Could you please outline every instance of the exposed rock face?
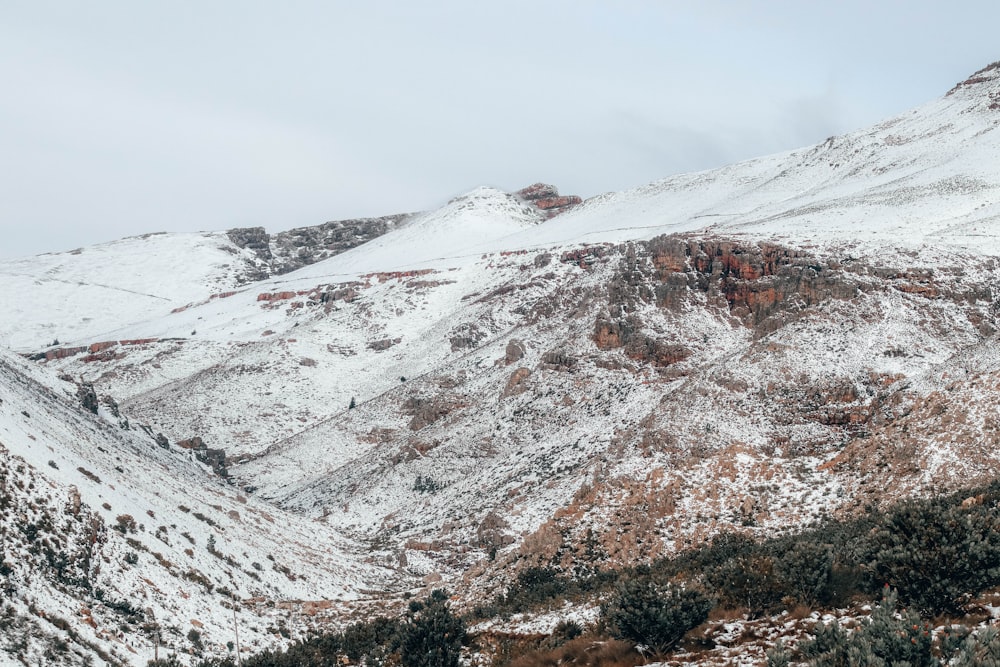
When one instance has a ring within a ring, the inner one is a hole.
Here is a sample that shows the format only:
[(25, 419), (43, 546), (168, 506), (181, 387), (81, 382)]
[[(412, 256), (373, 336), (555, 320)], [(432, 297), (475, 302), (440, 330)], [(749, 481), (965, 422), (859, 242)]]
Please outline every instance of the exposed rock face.
[(572, 208), (581, 203), (582, 199), (577, 196), (560, 196), (557, 187), (542, 183), (537, 183), (519, 190), (516, 194), (524, 200), (532, 204), (545, 213), (547, 218), (551, 218)]
[(566, 372), (572, 370), (577, 363), (577, 359), (561, 351), (551, 351), (545, 353), (542, 357), (540, 368), (547, 370), (551, 370), (561, 372)]
[(99, 404), (98, 397), (92, 383), (81, 383), (77, 390), (77, 396), (83, 408), (94, 414), (98, 414)]
[(367, 344), (367, 348), (377, 352), (384, 351), (401, 342), (401, 338), (389, 338), (372, 341)]
[(781, 315), (789, 315), (827, 299), (851, 299), (866, 285), (829, 259), (820, 261), (804, 252), (768, 243), (747, 243), (713, 240), (697, 241), (659, 236), (648, 244), (649, 257), (654, 269), (654, 277), (661, 283), (656, 286), (656, 300), (661, 307), (676, 308), (686, 288), (708, 294), (710, 299), (724, 299), (732, 314), (761, 334), (777, 329), (781, 324)]
[(981, 105), (992, 111), (1000, 111), (1000, 91), (990, 90), (985, 84), (996, 82), (1000, 77), (1000, 61), (997, 61), (976, 72), (968, 78), (960, 82), (946, 94), (952, 95), (961, 90), (975, 90), (980, 87), (984, 90), (979, 101)]
[(497, 549), (512, 543), (515, 541), (513, 536), (505, 533), (510, 527), (508, 522), (494, 512), (489, 512), (479, 525), (476, 531), (476, 539), (479, 547), (486, 549)]
[(413, 215), (406, 213), (372, 218), (363, 218), (328, 222), (320, 225), (293, 229), (275, 234), (271, 239), (277, 260), (273, 274), (283, 274), (338, 254), (374, 239), (398, 227)]
[(522, 367), (517, 369), (513, 372), (508, 380), (502, 395), (504, 397), (509, 397), (524, 392), (527, 388), (524, 382), (531, 374), (530, 369)]
[(457, 402), (443, 396), (435, 396), (431, 397), (412, 397), (406, 400), (402, 407), (402, 413), (412, 417), (408, 427), (414, 431), (420, 430), (446, 416), (459, 406)]
[(398, 227), (410, 218), (413, 214), (396, 214), (389, 216), (333, 221), (314, 226), (298, 228), (271, 235), (262, 227), (234, 228), (227, 232), (228, 237), (237, 247), (254, 250), (257, 262), (246, 270), (242, 282), (247, 283), (290, 272), (302, 267), (328, 258), (367, 242)]
[(191, 450), (194, 454), (197, 460), (210, 466), (216, 474), (222, 477), (228, 477), (228, 472), (226, 462), (226, 454), (224, 449), (214, 449), (207, 446), (201, 437), (195, 435), (195, 437), (177, 442), (179, 448)]
[(812, 306), (831, 299), (849, 300), (871, 286), (871, 282), (829, 259), (820, 260), (803, 252), (768, 243), (748, 243), (724, 240), (702, 240), (663, 236), (627, 247), (616, 274), (607, 286), (609, 308), (596, 319), (593, 340), (600, 349), (622, 348), (630, 358), (660, 366), (668, 366), (687, 359), (691, 352), (684, 345), (655, 337), (645, 332), (642, 320), (637, 313), (643, 304), (652, 304), (667, 311), (679, 313), (700, 303), (725, 309), (758, 337), (773, 332)]
[(261, 260), (267, 261), (271, 261), (273, 257), (270, 250), (270, 236), (264, 227), (251, 227), (249, 228), (235, 228), (228, 231), (227, 234), (229, 238), (237, 247), (250, 249), (254, 251)]
[(203, 449), (195, 450), (195, 455), (198, 460), (210, 466), (215, 473), (221, 477), (227, 477), (228, 473), (226, 465), (226, 454), (224, 449), (217, 449), (205, 448)]
[(517, 339), (513, 339), (508, 342), (505, 352), (504, 364), (509, 365), (518, 361), (524, 357), (526, 350), (524, 342)]
[(487, 333), (483, 331), (474, 324), (469, 323), (458, 326), (452, 333), (449, 339), (452, 351), (474, 348), (484, 339), (487, 337)]

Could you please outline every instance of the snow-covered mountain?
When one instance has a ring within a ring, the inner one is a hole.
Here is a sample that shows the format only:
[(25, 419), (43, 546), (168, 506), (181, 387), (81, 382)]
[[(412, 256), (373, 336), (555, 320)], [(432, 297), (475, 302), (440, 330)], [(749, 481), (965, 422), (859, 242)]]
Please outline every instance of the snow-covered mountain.
[[(391, 596), (426, 585), (461, 582), (466, 599), (494, 590), (524, 565), (616, 567), (696, 545), (725, 529), (763, 535), (798, 528), (819, 517), (992, 479), (1000, 472), (1000, 354), (996, 346), (1000, 292), (1000, 62), (978, 72), (938, 100), (874, 126), (811, 147), (596, 197), (551, 218), (529, 197), (481, 187), (434, 211), (351, 226), (353, 243), (329, 249), (343, 225), (280, 237), (314, 240), (291, 246), (257, 230), (147, 237), (0, 264), (6, 345), (34, 361), (6, 353), (0, 358), (0, 435), (9, 479), (26, 480), (11, 497), (15, 506), (75, 507), (51, 540), (102, 534), (72, 586), (26, 556), (7, 578), (18, 592), (17, 613), (34, 623), (27, 608), (85, 599), (91, 618), (116, 614), (94, 600), (94, 587), (143, 603), (180, 645), (193, 618), (213, 652), (222, 653), (232, 606), (256, 628), (259, 646), (269, 641), (267, 601), (307, 600), (284, 608), (290, 628), (321, 606), (341, 621), (374, 592)], [(115, 659), (142, 664), (152, 646), (134, 623)], [(22, 526), (39, 523), (27, 514), (6, 526), (16, 548), (32, 551)], [(99, 619), (79, 636), (109, 652)], [(114, 531), (119, 514), (131, 514), (142, 527)], [(114, 398), (92, 415), (90, 392)], [(183, 602), (155, 593), (181, 585)]]

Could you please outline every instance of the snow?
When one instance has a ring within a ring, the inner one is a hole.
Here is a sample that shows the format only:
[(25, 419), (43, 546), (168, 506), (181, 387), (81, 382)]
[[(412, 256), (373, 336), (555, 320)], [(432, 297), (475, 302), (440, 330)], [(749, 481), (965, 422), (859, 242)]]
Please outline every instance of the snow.
[(22, 350), (38, 350), (57, 340), (63, 344), (96, 337), (106, 330), (129, 323), (167, 314), (174, 308), (230, 288), (233, 282), (234, 258), (246, 253), (232, 244), (223, 233), (149, 234), (66, 252), (0, 261), (0, 308), (6, 315), (0, 322), (0, 347)]
[[(355, 554), (359, 546), (326, 526), (264, 504), (215, 478), (186, 452), (163, 450), (141, 431), (122, 430), (117, 421), (91, 415), (76, 404), (74, 385), (50, 377), (49, 373), (0, 351), (0, 447), (26, 463), (37, 488), (56, 493), (55, 512), (62, 513), (58, 498), (78, 489), (84, 510), (101, 515), (106, 526), (115, 525), (118, 515), (129, 514), (141, 525), (126, 546), (125, 536), (106, 529), (95, 560), (118, 564), (131, 551), (138, 559), (136, 566), (106, 565), (102, 574), (93, 574), (93, 585), (106, 590), (104, 600), (138, 600), (165, 627), (185, 628), (174, 641), (181, 642), (191, 619), (199, 619), (209, 646), (223, 647), (231, 629), (233, 603), (223, 595), (207, 593), (190, 572), (200, 573), (218, 589), (229, 588), (243, 623), (253, 628), (251, 598), (359, 600), (363, 590), (379, 588), (398, 580), (400, 575), (363, 564)], [(22, 599), (32, 599), (43, 612), (64, 615), (75, 607), (44, 578), (20, 572), (12, 576)], [(112, 613), (101, 611), (101, 602), (90, 600), (99, 627), (87, 631), (96, 642), (103, 638), (99, 631), (115, 621)], [(265, 632), (241, 629), (249, 645), (270, 645), (274, 640)], [(129, 659), (143, 665), (152, 655), (152, 644), (136, 636), (131, 641), (142, 643), (142, 651)], [(205, 551), (212, 538), (218, 555)], [(19, 504), (21, 508), (37, 505), (35, 500)]]
[[(86, 504), (111, 524), (123, 509), (149, 525), (140, 535), (144, 577), (123, 566), (101, 584), (155, 606), (158, 618), (225, 628), (232, 611), (152, 560), (152, 551), (236, 588), (242, 616), (267, 617), (247, 599), (362, 601), (367, 591), (403, 591), (437, 579), (453, 582), (488, 553), (477, 531), (491, 512), (503, 518), (501, 560), (531, 538), (544, 542), (546, 525), (570, 540), (590, 526), (612, 531), (618, 559), (674, 550), (734, 527), (762, 534), (801, 526), (861, 494), (863, 473), (831, 474), (822, 468), (844, 452), (846, 432), (802, 412), (807, 393), (841, 381), (862, 396), (845, 407), (858, 407), (877, 391), (904, 401), (882, 405), (902, 421), (910, 408), (954, 382), (953, 401), (970, 405), (961, 436), (986, 440), (993, 414), (979, 403), (1000, 362), (986, 328), (997, 289), (995, 256), (1000, 254), (1000, 116), (971, 91), (963, 90), (878, 125), (810, 147), (597, 197), (549, 221), (511, 194), (479, 188), (362, 246), (283, 276), (237, 288), (239, 274), (254, 258), (221, 233), (149, 235), (66, 253), (0, 263), (0, 346), (33, 353), (57, 338), (65, 345), (158, 338), (142, 345), (112, 345), (106, 358), (71, 357), (32, 365), (0, 348), (0, 443), (60, 494), (78, 487)], [(864, 287), (853, 299), (828, 300), (761, 336), (703, 293), (671, 313), (650, 301), (629, 305), (650, 337), (684, 345), (691, 357), (671, 368), (656, 368), (594, 344), (594, 315), (607, 309), (609, 285), (624, 260), (620, 247), (585, 264), (559, 259), (582, 244), (617, 244), (675, 233), (786, 243), (832, 259)], [(81, 412), (72, 382), (54, 379), (59, 371), (118, 399), (126, 416), (176, 441), (198, 435), (212, 447), (225, 447), (238, 482), (256, 487), (253, 494), (218, 480), (184, 451), (161, 449), (139, 430), (124, 431), (105, 408), (99, 418)], [(942, 427), (912, 484), (939, 485), (962, 442)], [(880, 277), (915, 267), (932, 272), (941, 287), (971, 290), (968, 299), (928, 298), (896, 289), (904, 278)], [(589, 622), (595, 611), (576, 609), (516, 620), (520, 631), (544, 631), (566, 615)], [(230, 567), (203, 548), (211, 534), (222, 553), (263, 570)], [(624, 526), (646, 522), (656, 544), (633, 544)], [(28, 587), (50, 609), (67, 603), (38, 581)], [(118, 563), (130, 547), (113, 532), (104, 555)], [(672, 511), (661, 516), (631, 495), (636, 486)], [(572, 370), (553, 368), (544, 359), (553, 352), (573, 358)], [(155, 543), (154, 518), (170, 528), (170, 545)], [(521, 339), (525, 356), (507, 364), (507, 344)], [(271, 566), (268, 555), (305, 577), (290, 578)], [(531, 372), (514, 392), (508, 382), (521, 368)], [(417, 489), (416, 477), (433, 478), (439, 489)], [(427, 425), (415, 426), (416, 412), (430, 405)], [(748, 498), (761, 503), (747, 517), (739, 514)], [(223, 632), (210, 629), (207, 639), (222, 647)], [(272, 639), (261, 629), (250, 638), (266, 646)], [(957, 361), (970, 379), (953, 380)], [(197, 543), (190, 556), (182, 531)], [(179, 587), (183, 602), (162, 593)], [(351, 289), (354, 299), (329, 296)]]

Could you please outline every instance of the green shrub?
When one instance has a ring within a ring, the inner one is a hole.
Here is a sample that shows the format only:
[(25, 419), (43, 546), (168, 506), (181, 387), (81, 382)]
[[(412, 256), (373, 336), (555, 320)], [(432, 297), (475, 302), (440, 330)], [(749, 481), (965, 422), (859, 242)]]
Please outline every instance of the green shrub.
[(886, 589), (881, 603), (853, 634), (849, 635), (835, 623), (830, 624), (818, 623), (813, 631), (814, 639), (805, 641), (800, 646), (803, 655), (812, 667), (838, 667), (852, 665), (930, 667), (936, 663), (931, 653), (932, 636), (930, 626), (922, 621), (917, 613), (911, 610), (896, 612), (897, 593), (890, 589)]
[(884, 584), (897, 589), (901, 599), (930, 615), (959, 614), (962, 606), (971, 596), (1000, 583), (1000, 526), (993, 512), (982, 506), (963, 508), (954, 502), (936, 501), (912, 501), (903, 504), (886, 516), (871, 534), (863, 551), (871, 589)]
[(776, 558), (774, 564), (774, 573), (779, 583), (783, 596), (792, 598), (797, 602), (809, 605), (814, 605), (829, 598), (834, 561), (834, 555), (832, 546), (805, 539), (795, 541)]
[(458, 667), (461, 647), (465, 637), (465, 625), (461, 619), (453, 615), (447, 605), (447, 596), (444, 591), (434, 590), (426, 602), (411, 602), (409, 616), (400, 628), (399, 635), (400, 658), (403, 667)]
[(974, 635), (970, 635), (966, 631), (964, 641), (956, 645), (952, 651), (942, 650), (943, 655), (951, 657), (947, 663), (953, 667), (1000, 667), (1000, 636), (995, 628), (989, 627)]
[(704, 577), (711, 590), (726, 605), (734, 608), (745, 607), (748, 617), (752, 619), (778, 608), (785, 593), (775, 572), (774, 558), (756, 550), (735, 556), (706, 571)]
[(329, 652), (336, 653), (342, 652), (355, 664), (362, 662), (378, 662), (377, 658), (389, 653), (398, 631), (398, 621), (384, 617), (379, 617), (370, 621), (364, 622), (359, 622), (345, 628), (338, 641), (329, 641)]
[(616, 638), (628, 640), (646, 646), (658, 657), (665, 656), (688, 631), (704, 622), (713, 604), (706, 596), (695, 590), (670, 584), (661, 585), (648, 578), (638, 578), (621, 584), (612, 599), (601, 607), (601, 617)]

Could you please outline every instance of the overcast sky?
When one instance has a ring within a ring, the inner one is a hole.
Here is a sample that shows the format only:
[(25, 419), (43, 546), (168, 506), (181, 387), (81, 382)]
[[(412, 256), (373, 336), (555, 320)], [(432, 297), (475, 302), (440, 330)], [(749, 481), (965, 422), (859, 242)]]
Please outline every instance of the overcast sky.
[(638, 185), (678, 172), (698, 170), (818, 142), (831, 135), (859, 128), (937, 97), (976, 70), (1000, 58), (1000, 3), (904, 0), (643, 2), (639, 0), (351, 1), (90, 1), (0, 0), (0, 258), (63, 250), (145, 232), (213, 230), (259, 225), (275, 231), (332, 220), (433, 208), (482, 183), (512, 190), (540, 180), (556, 184), (564, 194), (588, 196)]

